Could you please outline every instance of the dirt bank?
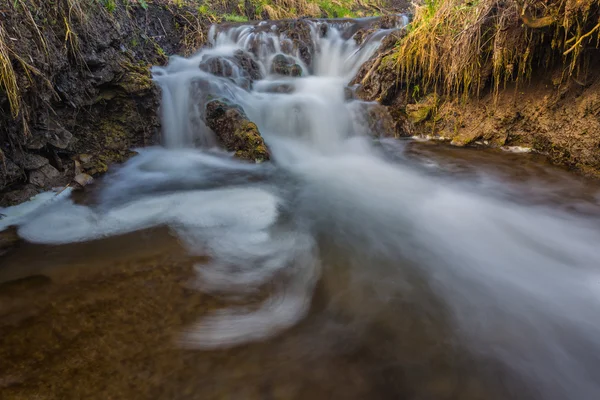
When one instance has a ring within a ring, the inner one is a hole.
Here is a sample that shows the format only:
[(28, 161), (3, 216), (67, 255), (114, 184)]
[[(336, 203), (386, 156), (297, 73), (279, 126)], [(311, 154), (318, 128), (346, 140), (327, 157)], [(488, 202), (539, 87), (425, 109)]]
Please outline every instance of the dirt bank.
[(133, 154), (130, 149), (156, 143), (159, 134), (158, 97), (150, 76), (149, 67), (155, 64), (164, 64), (167, 60), (166, 54), (184, 53), (204, 40), (201, 22), (208, 24), (186, 9), (168, 5), (151, 4), (146, 8), (119, 2), (110, 8), (100, 2), (85, 3), (63, 0), (51, 3), (20, 0), (15, 2), (2, 2), (0, 9), (0, 56), (2, 83), (0, 87), (0, 192), (5, 192), (0, 204), (8, 205), (20, 202), (40, 190), (69, 184), (75, 176), (80, 175), (78, 181), (85, 183), (88, 178), (105, 172), (111, 163), (123, 161)]
[(362, 68), (354, 82), (360, 85), (358, 95), (367, 100), (376, 100), (387, 106), (396, 120), (398, 133), (407, 136), (419, 135), (446, 140), (457, 146), (480, 145), (538, 152), (547, 155), (552, 162), (589, 176), (600, 176), (600, 53), (598, 39), (600, 9), (598, 1), (542, 3), (534, 0), (524, 2), (511, 1), (500, 3), (485, 1), (475, 3), (456, 0), (436, 0), (417, 7), (414, 20), (409, 29), (384, 43), (378, 54)]

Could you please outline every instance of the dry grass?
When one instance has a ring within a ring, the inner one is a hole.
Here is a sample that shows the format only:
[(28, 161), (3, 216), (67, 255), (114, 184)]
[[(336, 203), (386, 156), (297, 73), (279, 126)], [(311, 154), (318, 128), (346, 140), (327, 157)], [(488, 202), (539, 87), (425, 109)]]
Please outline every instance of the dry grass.
[(19, 112), (21, 101), (20, 93), (16, 78), (16, 75), (12, 64), (11, 51), (8, 42), (9, 39), (3, 27), (0, 24), (0, 87), (4, 89), (7, 95), (9, 103), (11, 114), (13, 118), (17, 117)]
[(582, 54), (586, 46), (598, 46), (600, 25), (599, 12), (600, 0), (558, 0), (554, 1), (524, 0), (426, 0), (424, 4), (416, 7), (414, 20), (406, 37), (397, 47), (394, 55), (400, 79), (411, 87), (420, 86), (421, 91), (436, 90), (455, 96), (477, 94), (491, 81), (496, 94), (500, 87), (510, 81), (519, 83), (529, 78), (534, 67), (539, 65), (547, 67), (559, 61), (565, 64), (565, 76), (575, 75), (580, 72)]

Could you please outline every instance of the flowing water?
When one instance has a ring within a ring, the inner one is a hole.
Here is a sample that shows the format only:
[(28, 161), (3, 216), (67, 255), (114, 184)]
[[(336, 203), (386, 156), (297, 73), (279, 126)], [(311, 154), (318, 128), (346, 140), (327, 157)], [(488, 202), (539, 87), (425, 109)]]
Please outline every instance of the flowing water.
[[(351, 36), (363, 21), (309, 21), (311, 44), (304, 52), (276, 24), (238, 25), (211, 29), (211, 46), (188, 59), (173, 57), (167, 67), (154, 69), (154, 76), (163, 93), (162, 111), (165, 146), (145, 149), (106, 179), (90, 204), (78, 204), (65, 195), (16, 220), (19, 235), (28, 242), (6, 260), (0, 279), (6, 281), (64, 268), (55, 290), (45, 281), (22, 301), (11, 291), (9, 312), (22, 312), (32, 300), (39, 314), (58, 318), (92, 293), (119, 287), (124, 312), (110, 294), (98, 295), (108, 304), (106, 322), (119, 315), (123, 322), (107, 339), (120, 344), (159, 330), (152, 345), (128, 342), (123, 348), (137, 350), (127, 361), (154, 365), (152, 372), (127, 378), (147, 380), (150, 394), (141, 389), (122, 398), (171, 398), (524, 399), (595, 399), (600, 397), (600, 197), (595, 185), (550, 168), (528, 155), (504, 155), (394, 140), (374, 140), (364, 116), (365, 103), (347, 98), (345, 87), (388, 31), (375, 32), (359, 47)], [(217, 97), (239, 105), (259, 128), (272, 153), (273, 162), (246, 164), (215, 148), (216, 138), (203, 122), (205, 101)], [(302, 68), (302, 77), (287, 77), (270, 73), (274, 57), (282, 52)], [(261, 79), (255, 82), (231, 59), (241, 50), (259, 63)], [(108, 374), (100, 384), (91, 378), (89, 399), (120, 385), (118, 377)], [(34, 348), (40, 339), (5, 322), (2, 329), (13, 344), (22, 336)], [(198, 67), (213, 60), (230, 73), (224, 77)], [(0, 377), (0, 388), (20, 385), (14, 375)], [(73, 274), (89, 274), (96, 271), (87, 284), (74, 284)], [(118, 275), (103, 275), (102, 265), (118, 263)], [(125, 273), (131, 259), (142, 260), (143, 269)], [(92, 335), (104, 329), (101, 321), (81, 329)], [(98, 349), (76, 348), (99, 363)], [(43, 291), (54, 308), (31, 299)], [(81, 338), (56, 328), (61, 341)], [(164, 368), (165, 348), (178, 348)], [(67, 385), (59, 398), (77, 397)], [(149, 282), (127, 284), (147, 273)], [(109, 364), (120, 357), (106, 349)], [(3, 349), (8, 360), (21, 352)], [(183, 266), (194, 264), (193, 280)], [(131, 325), (149, 326), (133, 334)], [(70, 289), (78, 298), (64, 298)], [(143, 321), (144, 314), (158, 320)]]

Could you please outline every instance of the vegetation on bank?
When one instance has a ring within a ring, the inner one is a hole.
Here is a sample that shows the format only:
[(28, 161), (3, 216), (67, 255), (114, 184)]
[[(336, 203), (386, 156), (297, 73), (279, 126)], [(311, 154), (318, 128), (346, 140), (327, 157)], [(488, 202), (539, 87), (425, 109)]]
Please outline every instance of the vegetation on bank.
[[(118, 15), (133, 13), (140, 9), (146, 10), (150, 7), (158, 6), (172, 9), (184, 22), (179, 26), (183, 31), (184, 47), (193, 51), (202, 45), (205, 39), (205, 32), (210, 24), (224, 21), (233, 22), (241, 22), (260, 19), (280, 19), (304, 16), (315, 17), (352, 17), (378, 13), (382, 10), (379, 0), (219, 0), (212, 1), (202, 0), (58, 0), (51, 2), (40, 0), (0, 0), (0, 100), (4, 97), (8, 98), (10, 113), (13, 119), (27, 118), (21, 111), (21, 86), (31, 84), (35, 77), (52, 87), (51, 82), (47, 79), (30, 54), (35, 49), (24, 49), (17, 47), (21, 38), (9, 36), (7, 30), (8, 20), (7, 16), (22, 14), (17, 20), (28, 25), (35, 38), (35, 45), (47, 58), (51, 50), (47, 40), (50, 35), (61, 38), (68, 57), (80, 58), (82, 38), (92, 33), (88, 23), (92, 15), (105, 14), (108, 18)], [(156, 52), (164, 58), (165, 52), (156, 44)], [(18, 79), (18, 75), (25, 75), (27, 80)]]
[(398, 73), (399, 81), (405, 83), (408, 90), (418, 95), (432, 91), (457, 97), (477, 95), (486, 87), (490, 87), (496, 92), (510, 82), (521, 83), (528, 80), (536, 70), (548, 71), (551, 67), (563, 66), (560, 81), (568, 77), (576, 77), (587, 73), (592, 54), (588, 49), (597, 49), (600, 42), (600, 0), (426, 0), (415, 8), (413, 20), (405, 37), (399, 41), (394, 51), (385, 61), (394, 63)]

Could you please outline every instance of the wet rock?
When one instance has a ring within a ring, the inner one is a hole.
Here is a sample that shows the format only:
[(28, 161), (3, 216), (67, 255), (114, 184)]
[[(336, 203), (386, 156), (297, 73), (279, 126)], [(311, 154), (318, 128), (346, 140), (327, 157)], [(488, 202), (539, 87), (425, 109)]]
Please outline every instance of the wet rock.
[(208, 57), (202, 60), (199, 66), (200, 69), (206, 72), (209, 72), (214, 75), (229, 78), (235, 82), (239, 86), (249, 89), (252, 83), (262, 77), (259, 65), (250, 54), (241, 50), (237, 50), (232, 57), (220, 56), (214, 56)]
[(345, 101), (349, 101), (355, 99), (355, 89), (348, 87), (344, 87), (344, 95)]
[[(310, 66), (312, 62), (313, 55), (315, 50), (312, 38), (311, 26), (309, 21), (304, 19), (299, 19), (295, 20), (289, 20), (273, 21), (273, 25), (267, 24), (258, 28), (278, 34), (281, 37), (285, 36), (287, 40), (283, 40), (281, 44), (281, 49), (285, 54), (292, 55), (298, 55), (305, 65)], [(253, 49), (254, 54), (258, 54), (260, 43)], [(274, 29), (270, 28), (274, 25)]]
[(49, 163), (49, 160), (42, 156), (36, 154), (28, 153), (19, 153), (15, 155), (14, 154), (13, 158), (16, 164), (20, 167), (27, 171), (32, 170), (38, 169)]
[(245, 71), (252, 80), (257, 80), (262, 78), (259, 65), (254, 59), (251, 55), (241, 50), (237, 50), (234, 55), (234, 58), (239, 66)]
[(397, 42), (405, 36), (406, 31), (403, 29), (388, 35), (383, 41), (376, 55), (363, 65), (351, 83), (351, 85), (358, 85), (356, 93), (359, 98), (368, 101), (377, 101), (383, 104), (389, 104), (403, 88), (403, 83), (398, 81), (398, 77), (395, 59), (393, 50)]
[(392, 117), (387, 107), (379, 104), (370, 104), (367, 109), (367, 120), (369, 128), (374, 135), (380, 137), (397, 137), (396, 123)]
[(61, 178), (60, 172), (50, 165), (46, 165), (38, 169), (30, 172), (29, 177), (29, 183), (42, 188), (50, 188), (54, 185), (57, 180)]
[(293, 59), (282, 54), (277, 54), (273, 59), (271, 67), (271, 73), (287, 76), (297, 77), (302, 75), (302, 69), (299, 65), (295, 63)]
[(235, 152), (235, 156), (241, 159), (258, 162), (266, 161), (270, 159), (270, 153), (255, 123), (251, 122), (240, 108), (218, 100), (212, 100), (206, 106), (206, 123), (209, 128), (214, 131), (220, 143), (226, 150)]
[(267, 86), (262, 86), (261, 91), (268, 93), (281, 93), (288, 94), (292, 93), (296, 90), (295, 89), (294, 85), (290, 84), (286, 84), (272, 83), (274, 84), (270, 84)]
[(376, 29), (378, 28), (373, 28), (369, 27), (371, 28), (367, 28), (359, 29), (353, 36), (353, 37), (355, 41), (358, 45), (362, 45), (368, 37), (378, 30)]
[(34, 186), (30, 184), (27, 184), (20, 189), (11, 191), (6, 193), (1, 197), (0, 202), (0, 206), (5, 207), (12, 206), (24, 202), (28, 200), (39, 193), (39, 190)]
[(55, 147), (59, 149), (66, 149), (70, 143), (73, 137), (72, 133), (61, 127), (52, 132), (49, 132), (48, 139), (48, 143)]

